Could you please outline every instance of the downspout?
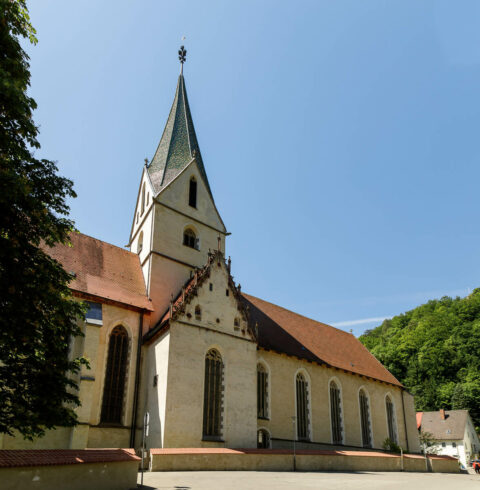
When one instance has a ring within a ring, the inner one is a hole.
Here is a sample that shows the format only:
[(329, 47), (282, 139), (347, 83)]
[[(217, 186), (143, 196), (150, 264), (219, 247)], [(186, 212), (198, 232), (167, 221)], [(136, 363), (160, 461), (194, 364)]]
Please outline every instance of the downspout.
[(136, 370), (135, 375), (134, 395), (132, 413), (131, 429), (130, 440), (130, 447), (133, 448), (135, 447), (135, 439), (136, 425), (138, 405), (139, 383), (140, 379), (141, 351), (142, 344), (143, 324), (143, 318), (145, 312), (141, 311), (139, 321), (138, 339), (137, 346)]
[(409, 447), (408, 434), (406, 420), (405, 410), (404, 401), (404, 392), (406, 390), (402, 387), (401, 395), (402, 401), (403, 417), (404, 421), (405, 435), (406, 439), (407, 451), (409, 451)]

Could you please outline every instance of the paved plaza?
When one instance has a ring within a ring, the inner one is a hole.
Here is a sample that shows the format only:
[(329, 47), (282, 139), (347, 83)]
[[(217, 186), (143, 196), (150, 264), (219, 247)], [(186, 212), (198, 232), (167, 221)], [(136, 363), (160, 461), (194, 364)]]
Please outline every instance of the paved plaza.
[(285, 489), (306, 490), (314, 489), (331, 490), (398, 490), (459, 490), (480, 489), (480, 477), (474, 474), (405, 473), (377, 472), (342, 473), (338, 472), (325, 473), (282, 472), (207, 471), (203, 472), (159, 472), (145, 473), (144, 478), (145, 490), (259, 490), (281, 490)]

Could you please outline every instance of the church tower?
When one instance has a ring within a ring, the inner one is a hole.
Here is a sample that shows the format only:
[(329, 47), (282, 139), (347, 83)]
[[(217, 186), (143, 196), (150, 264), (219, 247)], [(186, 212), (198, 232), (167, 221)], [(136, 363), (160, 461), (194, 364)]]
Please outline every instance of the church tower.
[(176, 295), (183, 285), (191, 276), (195, 268), (202, 267), (207, 263), (209, 250), (219, 249), (225, 253), (226, 228), (215, 205), (200, 151), (189, 106), (183, 73), (186, 51), (182, 45), (179, 54), (182, 69), (178, 79), (174, 100), (161, 138), (156, 151), (149, 163), (147, 159), (143, 170), (129, 242), (130, 250), (139, 254), (147, 288), (147, 292), (153, 303), (155, 311), (151, 320), (153, 326), (168, 309), (172, 295)]

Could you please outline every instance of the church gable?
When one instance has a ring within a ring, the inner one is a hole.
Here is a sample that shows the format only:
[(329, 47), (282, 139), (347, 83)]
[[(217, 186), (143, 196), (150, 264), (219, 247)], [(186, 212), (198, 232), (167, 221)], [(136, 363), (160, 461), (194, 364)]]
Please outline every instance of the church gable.
[(229, 264), (225, 263), (223, 254), (218, 250), (210, 253), (207, 265), (203, 268), (195, 271), (192, 277), (182, 289), (161, 320), (159, 326), (175, 322), (202, 327), (237, 337), (255, 341), (255, 334), (249, 323), (247, 310), (244, 306), (238, 289), (235, 285), (229, 271)]

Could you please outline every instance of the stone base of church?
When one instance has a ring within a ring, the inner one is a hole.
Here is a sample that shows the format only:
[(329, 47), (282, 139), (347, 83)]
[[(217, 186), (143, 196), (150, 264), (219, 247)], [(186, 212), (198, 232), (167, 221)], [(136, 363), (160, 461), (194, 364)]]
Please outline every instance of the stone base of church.
[(390, 471), (459, 473), (459, 466), (457, 460), (451, 457), (429, 455), (427, 459), (422, 455), (400, 455), (376, 451), (305, 450), (297, 450), (294, 456), (293, 450), (283, 449), (259, 449), (193, 448), (173, 448), (169, 449), (150, 449), (150, 471), (296, 471), (373, 471), (377, 472)]

